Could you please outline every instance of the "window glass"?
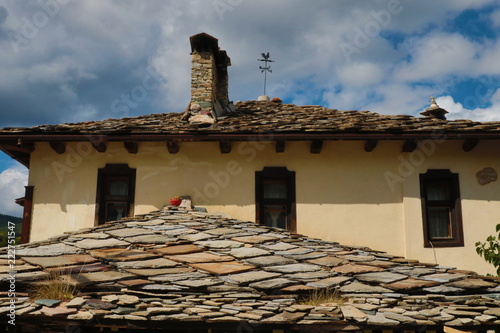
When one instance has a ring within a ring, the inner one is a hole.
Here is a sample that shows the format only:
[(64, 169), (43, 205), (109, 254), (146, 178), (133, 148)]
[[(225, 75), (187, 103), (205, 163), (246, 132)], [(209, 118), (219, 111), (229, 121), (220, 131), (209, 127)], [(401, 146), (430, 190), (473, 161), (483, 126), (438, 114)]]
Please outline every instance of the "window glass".
[(451, 228), (450, 209), (447, 207), (429, 207), (428, 211), (430, 226), (429, 224), (430, 231), (429, 229), (431, 239), (438, 238), (451, 238)]
[(109, 192), (108, 194), (113, 196), (128, 195), (128, 180), (111, 180), (109, 184)]
[(287, 185), (285, 180), (265, 180), (263, 185), (264, 189), (264, 198), (269, 199), (283, 199), (287, 197)]
[(449, 201), (450, 199), (450, 183), (446, 181), (428, 181), (427, 184), (427, 200), (434, 201)]

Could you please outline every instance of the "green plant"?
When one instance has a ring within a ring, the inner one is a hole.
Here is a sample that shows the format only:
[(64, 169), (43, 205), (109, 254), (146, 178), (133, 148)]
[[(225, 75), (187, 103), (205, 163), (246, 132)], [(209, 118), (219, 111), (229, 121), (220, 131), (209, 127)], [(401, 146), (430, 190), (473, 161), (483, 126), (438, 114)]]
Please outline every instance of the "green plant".
[(333, 289), (327, 288), (325, 289), (315, 289), (311, 292), (309, 296), (301, 300), (299, 303), (305, 305), (319, 306), (319, 305), (327, 303), (335, 303), (341, 305), (347, 301), (341, 294), (339, 289)]
[(499, 233), (498, 237), (491, 235), (487, 237), (486, 242), (483, 243), (479, 241), (475, 243), (477, 253), (484, 258), (485, 261), (492, 264), (496, 268), (496, 272), (499, 277), (500, 275), (500, 224), (496, 224), (496, 232)]
[(170, 199), (171, 200), (181, 200), (183, 199), (179, 196), (175, 196)]

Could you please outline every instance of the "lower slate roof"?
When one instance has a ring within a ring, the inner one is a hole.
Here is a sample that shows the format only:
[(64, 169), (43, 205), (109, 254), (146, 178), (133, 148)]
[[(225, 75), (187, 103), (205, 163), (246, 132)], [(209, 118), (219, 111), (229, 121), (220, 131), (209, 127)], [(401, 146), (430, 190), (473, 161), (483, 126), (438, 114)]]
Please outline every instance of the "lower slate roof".
[[(235, 329), (239, 324), (256, 331), (273, 328), (288, 328), (296, 330), (326, 329), (347, 330), (376, 329), (387, 327), (401, 329), (418, 326), (437, 329), (444, 325), (475, 329), (488, 329), (500, 324), (499, 278), (479, 276), (475, 273), (411, 260), (362, 247), (346, 246), (248, 222), (192, 210), (188, 211), (167, 207), (162, 210), (58, 236), (45, 241), (20, 245), (15, 247), (16, 324), (42, 332), (43, 326), (60, 325), (102, 326), (155, 329), (209, 327)], [(79, 294), (70, 301), (36, 300), (30, 297), (30, 287), (50, 282), (50, 277), (60, 279), (72, 286), (78, 286)], [(7, 322), (11, 299), (7, 291), (11, 285), (8, 248), (0, 250), (0, 280), (4, 291), (0, 295), (0, 311), (2, 322)], [(329, 294), (330, 299), (314, 304), (303, 300), (322, 292)]]

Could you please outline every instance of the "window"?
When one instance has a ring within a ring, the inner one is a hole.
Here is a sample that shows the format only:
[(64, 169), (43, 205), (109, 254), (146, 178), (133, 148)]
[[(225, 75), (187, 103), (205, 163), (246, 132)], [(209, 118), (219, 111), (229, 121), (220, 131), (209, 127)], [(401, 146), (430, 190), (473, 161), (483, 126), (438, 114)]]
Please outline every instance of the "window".
[(133, 215), (133, 210), (135, 186), (135, 178), (136, 170), (130, 168), (125, 164), (109, 164), (105, 168), (98, 169), (97, 202), (97, 220), (99, 224), (109, 221), (119, 220), (121, 218)]
[(451, 173), (450, 170), (429, 170), (424, 174), (420, 174), (421, 197), (424, 233), (424, 247), (455, 247), (464, 246), (460, 198), (459, 183), (458, 174)]
[(285, 229), (296, 232), (295, 203), (295, 172), (289, 171), (284, 167), (266, 167), (261, 171), (256, 172), (256, 222), (267, 226)]

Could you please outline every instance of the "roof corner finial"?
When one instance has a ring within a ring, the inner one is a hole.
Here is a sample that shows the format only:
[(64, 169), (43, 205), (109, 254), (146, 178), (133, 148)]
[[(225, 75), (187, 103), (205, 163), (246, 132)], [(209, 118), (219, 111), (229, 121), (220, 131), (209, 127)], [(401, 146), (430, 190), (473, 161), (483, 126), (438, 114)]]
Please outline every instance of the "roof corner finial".
[(434, 97), (435, 96), (431, 96), (430, 98), (431, 104), (429, 108), (430, 109), (439, 108), (439, 107)]
[(446, 116), (444, 115), (448, 113), (449, 112), (444, 109), (439, 107), (434, 97), (432, 95), (430, 98), (431, 103), (429, 107), (423, 112), (419, 113), (422, 115), (431, 118), (443, 120), (446, 120)]

